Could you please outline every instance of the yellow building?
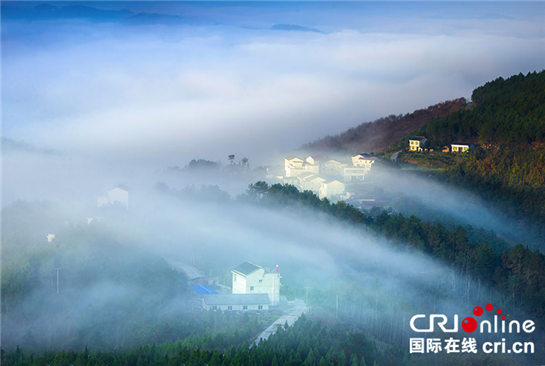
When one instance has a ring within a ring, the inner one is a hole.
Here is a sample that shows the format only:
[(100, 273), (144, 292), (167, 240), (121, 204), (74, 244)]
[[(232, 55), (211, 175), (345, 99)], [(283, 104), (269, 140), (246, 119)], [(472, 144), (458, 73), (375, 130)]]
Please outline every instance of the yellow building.
[(412, 151), (418, 151), (418, 152), (422, 151), (427, 140), (425, 137), (421, 136), (415, 136), (414, 138), (410, 139), (409, 140), (409, 150)]

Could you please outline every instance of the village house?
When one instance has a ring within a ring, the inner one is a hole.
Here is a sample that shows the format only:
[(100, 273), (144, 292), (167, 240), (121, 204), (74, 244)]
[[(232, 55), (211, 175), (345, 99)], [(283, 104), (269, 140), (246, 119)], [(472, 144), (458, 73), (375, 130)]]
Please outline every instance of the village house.
[(366, 156), (362, 154), (358, 154), (358, 155), (352, 157), (351, 159), (354, 167), (362, 167), (367, 169), (370, 170), (373, 163), (375, 162), (376, 158), (371, 156)]
[(271, 272), (258, 265), (248, 262), (244, 262), (232, 270), (232, 294), (263, 294), (267, 295), (270, 301), (270, 305), (274, 306), (279, 303), (280, 295), (280, 271), (278, 266)]
[(452, 144), (451, 145), (451, 150), (453, 153), (462, 152), (466, 152), (471, 151), (475, 148), (474, 144), (466, 143), (454, 143)]
[(97, 199), (97, 203), (98, 207), (108, 206), (115, 205), (119, 205), (123, 206), (128, 209), (129, 205), (129, 193), (130, 189), (127, 185), (120, 184), (100, 195)]
[(299, 187), (301, 191), (309, 190), (317, 193), (321, 187), (322, 183), (326, 181), (327, 180), (323, 178), (311, 173), (303, 173), (297, 177), (299, 180)]
[(305, 160), (304, 168), (309, 172), (319, 175), (320, 174), (322, 169), (322, 165), (325, 159), (323, 157), (319, 156), (308, 156)]
[(420, 152), (423, 151), (425, 144), (427, 141), (426, 137), (420, 136), (415, 136), (414, 138), (410, 139), (409, 140), (409, 150), (412, 151), (416, 151)]
[(263, 293), (255, 293), (253, 294), (204, 294), (202, 297), (202, 308), (205, 310), (238, 311), (264, 311), (268, 310), (271, 303), (267, 294)]
[(344, 180), (345, 182), (356, 181), (363, 181), (365, 176), (366, 175), (368, 171), (366, 168), (358, 167), (345, 167), (343, 171)]
[(290, 156), (286, 158), (285, 159), (285, 176), (288, 177), (294, 177), (305, 172), (305, 171), (303, 167), (304, 160), (295, 156)]
[(334, 180), (327, 181), (322, 184), (319, 191), (319, 197), (320, 199), (324, 198), (328, 198), (330, 200), (335, 200), (340, 198), (345, 192), (345, 184), (338, 180), (334, 179)]
[(343, 169), (348, 166), (348, 165), (332, 159), (333, 160), (329, 160), (324, 163), (324, 171), (323, 175), (328, 176), (342, 176), (343, 174)]

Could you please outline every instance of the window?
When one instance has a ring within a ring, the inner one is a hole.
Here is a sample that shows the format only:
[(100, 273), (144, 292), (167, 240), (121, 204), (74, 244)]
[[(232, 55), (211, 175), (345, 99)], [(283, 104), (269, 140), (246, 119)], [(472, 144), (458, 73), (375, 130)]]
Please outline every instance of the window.
[(228, 310), (232, 310), (232, 306), (228, 306)]
[(254, 290), (254, 286), (251, 286), (250, 289), (250, 291), (253, 291)]
[(259, 310), (262, 310), (263, 308), (262, 304), (261, 306), (260, 304), (258, 307)]
[(212, 308), (213, 310), (217, 310), (217, 306), (213, 306)]
[(236, 282), (237, 278), (236, 273), (234, 276), (234, 282)]
[(245, 304), (243, 307), (243, 310), (247, 310), (248, 308)]

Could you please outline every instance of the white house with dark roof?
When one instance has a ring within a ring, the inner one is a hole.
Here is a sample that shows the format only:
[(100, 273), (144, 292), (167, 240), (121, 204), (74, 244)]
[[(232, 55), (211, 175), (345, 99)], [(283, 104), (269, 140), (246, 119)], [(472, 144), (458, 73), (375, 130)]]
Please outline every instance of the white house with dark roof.
[(205, 310), (239, 311), (263, 311), (268, 310), (271, 303), (267, 294), (263, 293), (256, 293), (254, 294), (206, 294), (202, 296), (202, 308)]
[(451, 151), (454, 153), (461, 152), (465, 152), (472, 151), (475, 147), (475, 145), (470, 143), (464, 143), (459, 142), (455, 143), (452, 143), (451, 146)]
[(129, 195), (130, 189), (127, 185), (120, 184), (105, 192), (97, 198), (97, 203), (98, 207), (101, 207), (110, 205), (114, 205), (118, 204), (127, 208), (129, 207)]
[(267, 271), (262, 267), (250, 262), (244, 262), (232, 270), (232, 294), (267, 294), (270, 301), (270, 305), (276, 305), (279, 303), (280, 279), (281, 278), (278, 265), (274, 271)]

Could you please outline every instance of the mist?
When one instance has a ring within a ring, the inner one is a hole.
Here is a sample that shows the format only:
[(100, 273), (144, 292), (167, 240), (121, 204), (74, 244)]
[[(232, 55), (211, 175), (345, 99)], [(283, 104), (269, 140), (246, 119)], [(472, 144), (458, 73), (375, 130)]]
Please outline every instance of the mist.
[[(172, 26), (160, 24), (132, 25), (77, 19), (23, 22), (7, 19), (3, 21), (4, 113), (3, 136), (35, 145), (126, 165), (138, 159), (138, 166), (171, 165), (197, 157), (210, 159), (232, 153), (248, 155), (254, 162), (271, 163), (271, 151), (291, 149), (312, 140), (386, 115), (404, 113), (446, 100), (469, 95), (474, 87), (492, 78), (540, 69), (543, 65), (543, 29), (538, 16), (543, 4), (518, 4), (515, 12), (509, 4), (404, 5), (399, 8), (386, 4), (345, 4), (331, 9), (331, 4), (246, 4), (242, 6), (157, 3), (130, 3), (108, 3), (104, 7), (180, 15), (189, 22)], [(324, 33), (270, 30), (275, 23), (297, 24), (318, 29)], [(458, 12), (469, 7), (471, 11), (463, 17)], [(497, 16), (486, 18), (491, 12)]]
[[(41, 3), (2, 3), (2, 290), (2, 348), (12, 349), (19, 345), (36, 351), (79, 350), (92, 343), (98, 349), (124, 350), (148, 344), (202, 336), (210, 329), (223, 331), (214, 315), (195, 311), (187, 276), (172, 265), (177, 262), (194, 266), (229, 288), (231, 269), (247, 260), (270, 269), (281, 266), (283, 292), (291, 299), (305, 299), (307, 312), (352, 325), (355, 329), (383, 334), (378, 339), (406, 349), (411, 335), (407, 320), (416, 313), (470, 314), (473, 307), (493, 300), (521, 318), (527, 310), (515, 299), (430, 255), (369, 229), (303, 206), (251, 201), (246, 191), (250, 183), (266, 180), (271, 166), (281, 165), (285, 157), (305, 143), (387, 115), (405, 113), (450, 99), (469, 96), (475, 87), (495, 78), (544, 68), (543, 3), (369, 3), (93, 2), (84, 5), (110, 11), (128, 10), (122, 16), (70, 15), (44, 15), (32, 10)], [(518, 233), (475, 195), (399, 171), (374, 169), (369, 183), (391, 198), (409, 196), (426, 208), (430, 220), (494, 231), (510, 240)], [(97, 207), (97, 197), (118, 183), (130, 186), (130, 206)], [(266, 317), (244, 324), (252, 329), (235, 340), (240, 344), (266, 325)], [(191, 162), (204, 158), (212, 168), (193, 168)], [(541, 329), (527, 338), (542, 343)], [(232, 333), (240, 324), (224, 319)], [(78, 2), (50, 2), (57, 8)]]
[[(206, 195), (178, 195), (174, 191), (151, 191), (134, 194), (130, 211), (123, 210), (97, 211), (91, 207), (76, 210), (72, 207), (52, 204), (32, 215), (27, 225), (32, 225), (36, 214), (48, 216), (47, 225), (33, 228), (10, 225), (4, 234), (11, 238), (36, 233), (30, 245), (40, 248), (43, 258), (40, 291), (27, 294), (24, 300), (26, 307), (3, 315), (3, 346), (9, 348), (30, 338), (37, 349), (80, 348), (79, 343), (74, 343), (74, 334), (91, 333), (77, 338), (92, 340), (98, 336), (109, 346), (125, 348), (134, 337), (122, 323), (125, 314), (138, 314), (151, 306), (153, 314), (142, 315), (149, 323), (172, 321), (176, 317), (183, 319), (191, 316), (183, 276), (178, 281), (156, 282), (164, 276), (158, 270), (146, 280), (158, 286), (153, 291), (134, 282), (141, 273), (119, 265), (128, 261), (133, 266), (148, 268), (150, 262), (162, 268), (174, 262), (190, 263), (212, 275), (224, 276), (239, 263), (248, 260), (270, 267), (281, 265), (284, 287), (307, 288), (312, 294), (308, 307), (313, 308), (312, 296), (322, 296), (332, 304), (338, 295), (345, 319), (370, 330), (390, 324), (405, 346), (409, 340), (408, 327), (402, 322), (417, 312), (431, 311), (448, 314), (470, 314), (473, 304), (500, 298), (480, 284), (467, 294), (465, 287), (470, 281), (443, 264), (417, 251), (403, 249), (372, 232), (343, 223), (332, 217), (302, 208), (269, 207)], [(114, 278), (102, 278), (100, 268), (118, 267)], [(55, 292), (55, 268), (61, 268), (61, 295)], [(10, 221), (17, 218), (17, 202), (3, 213)], [(86, 216), (93, 215), (100, 213), (100, 223), (86, 223)], [(40, 308), (28, 319), (20, 318), (27, 308)], [(57, 235), (52, 243), (46, 243), (45, 234), (52, 231)], [(81, 277), (78, 267), (88, 268), (90, 276)], [(5, 259), (11, 258), (10, 248), (4, 248)], [(357, 292), (346, 291), (350, 283), (357, 287)], [(424, 299), (434, 298), (432, 310)], [(521, 314), (521, 310), (510, 307), (511, 312)], [(399, 324), (391, 323), (394, 317)]]

